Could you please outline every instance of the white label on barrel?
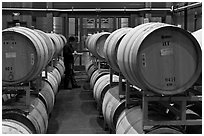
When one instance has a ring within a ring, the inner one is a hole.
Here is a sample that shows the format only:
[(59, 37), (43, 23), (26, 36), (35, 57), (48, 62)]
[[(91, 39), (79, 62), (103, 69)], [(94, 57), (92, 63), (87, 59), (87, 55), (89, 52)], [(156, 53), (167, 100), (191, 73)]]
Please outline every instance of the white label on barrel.
[(31, 54), (31, 65), (34, 65), (34, 54)]
[(162, 56), (172, 55), (173, 53), (173, 49), (171, 48), (164, 48), (166, 49), (161, 49), (161, 53), (160, 51), (161, 55)]
[(7, 52), (6, 54), (6, 58), (16, 58), (16, 52)]

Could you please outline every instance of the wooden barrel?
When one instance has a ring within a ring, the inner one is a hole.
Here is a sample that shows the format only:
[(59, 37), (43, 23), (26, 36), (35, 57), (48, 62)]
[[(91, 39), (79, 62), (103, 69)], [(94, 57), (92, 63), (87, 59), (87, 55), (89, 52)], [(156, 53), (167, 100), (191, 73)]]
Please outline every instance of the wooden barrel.
[[(142, 114), (142, 110), (140, 106), (137, 106), (129, 109), (125, 109), (120, 115), (117, 122), (116, 129), (116, 134), (144, 134), (142, 122), (143, 119)], [(152, 126), (150, 126), (148, 134), (181, 134), (182, 132), (176, 128), (166, 126), (162, 126), (155, 128)], [(152, 112), (151, 114), (150, 112), (149, 119), (152, 120), (161, 120), (166, 119), (169, 117), (164, 117), (157, 112)]]
[[(45, 105), (43, 103), (40, 99), (32, 96), (33, 97), (30, 97), (31, 100), (30, 105), (28, 111), (24, 109), (19, 107), (20, 106), (23, 104), (21, 103), (25, 103), (25, 96), (22, 96), (18, 101), (14, 103), (10, 103), (9, 107), (14, 107), (9, 109), (4, 109), (2, 112), (2, 118), (5, 119), (12, 119), (18, 121), (22, 123), (30, 129), (34, 133), (41, 134), (45, 134), (48, 126), (48, 116)], [(17, 107), (19, 108), (14, 108)]]
[(109, 70), (105, 70), (97, 69), (92, 75), (90, 81), (90, 86), (92, 90), (97, 80), (102, 76), (110, 73)]
[(101, 59), (103, 60), (104, 58), (104, 51), (103, 53), (104, 48), (104, 44), (107, 38), (110, 34), (109, 32), (103, 32), (99, 33), (92, 35), (90, 39), (89, 38), (88, 47), (89, 50), (96, 58)]
[(92, 61), (88, 61), (85, 65), (85, 71), (88, 72), (89, 68), (93, 65), (94, 65)]
[[(125, 65), (121, 65), (122, 62), (128, 62), (128, 59), (130, 58), (126, 57), (125, 59), (125, 54), (130, 52), (127, 51), (127, 49), (131, 48), (131, 45), (128, 44), (128, 42), (132, 36), (136, 32), (137, 28), (139, 30), (139, 29), (144, 27), (148, 25), (150, 25), (150, 23), (146, 23), (141, 25), (140, 25), (134, 28), (125, 35), (121, 41), (118, 48), (117, 57), (117, 62), (120, 70), (126, 78), (127, 80), (133, 84), (138, 86), (141, 87), (141, 86), (140, 82), (137, 81), (133, 82), (131, 81), (135, 81), (134, 80), (130, 74), (131, 73), (133, 72), (131, 70), (128, 66), (128, 68), (127, 70)], [(122, 46), (122, 45), (126, 45), (127, 46)], [(121, 56), (118, 55), (120, 54)], [(139, 32), (141, 31), (137, 31)]]
[[(40, 39), (41, 44), (43, 47), (45, 51), (45, 54), (43, 54), (45, 57), (45, 63), (43, 64), (43, 68), (48, 64), (49, 56), (49, 49), (46, 43), (46, 42), (41, 34), (38, 33), (40, 32), (35, 32), (37, 31), (24, 27), (19, 28), (21, 29), (22, 29), (26, 31), (26, 32), (29, 31), (29, 32), (34, 34), (36, 37)], [(40, 73), (42, 70), (41, 68)], [(18, 28), (20, 27), (16, 27)]]
[(48, 48), (45, 41), (44, 40), (38, 33), (33, 30), (24, 27), (16, 26), (18, 27), (14, 27), (3, 30), (2, 35), (2, 43), (3, 41), (2, 48), (2, 79), (3, 85), (10, 84), (15, 84), (20, 83), (26, 81), (26, 82), (30, 81), (34, 79), (41, 73), (43, 68), (47, 65), (48, 59)]
[(55, 95), (57, 94), (58, 90), (58, 82), (55, 76), (49, 72), (47, 74), (47, 78), (44, 80), (48, 81), (52, 88)]
[(31, 120), (32, 123), (36, 125), (34, 125), (36, 128), (37, 133), (41, 134), (45, 134), (47, 130), (48, 124), (48, 116), (45, 105), (43, 103), (39, 98), (35, 98), (31, 103), (30, 107), (30, 111), (28, 115), (27, 116), (28, 119)]
[(55, 78), (58, 84), (58, 86), (61, 82), (61, 77), (60, 73), (57, 69), (57, 68), (49, 66), (48, 67), (48, 73), (52, 74)]
[(42, 88), (40, 92), (39, 93), (39, 97), (42, 101), (46, 107), (46, 108), (48, 115), (50, 114), (54, 106), (55, 96), (54, 92), (51, 86), (48, 81), (44, 80), (46, 81), (42, 81)]
[(170, 25), (161, 23), (147, 23), (138, 26), (128, 32), (122, 39), (118, 48), (117, 57), (118, 64), (120, 69), (124, 76), (128, 79), (130, 83), (135, 85), (144, 90), (151, 90), (156, 93), (167, 95), (171, 95), (181, 93), (185, 91), (194, 84), (194, 83), (198, 78), (201, 72), (201, 49), (196, 39), (188, 32), (182, 29), (175, 26)]
[[(94, 98), (96, 101), (99, 108), (100, 110), (102, 107), (102, 105), (103, 99), (106, 93), (110, 88), (110, 75), (108, 74), (101, 76), (96, 82), (93, 89), (93, 94)], [(119, 77), (117, 75), (113, 75), (113, 82), (119, 82)]]
[(94, 34), (89, 36), (90, 37), (87, 41), (87, 47), (92, 54), (91, 47), (91, 42), (94, 38), (95, 35), (97, 35), (97, 33)]
[(47, 34), (52, 40), (54, 44), (55, 50), (54, 57), (56, 57), (60, 54), (62, 49), (63, 49), (62, 41), (60, 39), (57, 35), (58, 34), (51, 33), (47, 33)]
[(54, 67), (59, 71), (61, 77), (63, 77), (65, 71), (65, 67), (64, 63), (60, 58), (59, 61), (57, 61)]
[(57, 70), (59, 69), (54, 68), (52, 72), (51, 72), (56, 78), (58, 82), (58, 85), (60, 85), (61, 81), (61, 76), (59, 71)]
[[(198, 30), (192, 33), (192, 34), (196, 39), (200, 45), (200, 46), (202, 50), (202, 29), (201, 29), (199, 30)], [(202, 71), (197, 81), (196, 82), (197, 85), (202, 85)]]
[(32, 131), (26, 126), (22, 123), (11, 119), (3, 119), (2, 122), (2, 134), (32, 134)]
[[(98, 79), (94, 85), (93, 92), (93, 96), (95, 100), (97, 103), (98, 105), (100, 97), (98, 99), (97, 95), (99, 95), (99, 92), (102, 91), (102, 87), (104, 87), (105, 89), (106, 85), (105, 87), (106, 84), (105, 83), (109, 84), (107, 85), (109, 86), (110, 80), (110, 75), (108, 74), (103, 76), (102, 76)], [(104, 84), (101, 86), (99, 85), (102, 84), (103, 81)], [(108, 89), (111, 87), (107, 87), (109, 88), (105, 90), (108, 91)]]
[(108, 62), (112, 69), (113, 69), (118, 72), (120, 72), (119, 67), (117, 63), (117, 51), (119, 44), (122, 39), (132, 28), (121, 28), (111, 33), (106, 40), (104, 44), (104, 56), (107, 62)]
[(92, 75), (94, 72), (94, 71), (98, 70), (97, 69), (95, 65), (91, 65), (88, 70), (87, 72), (88, 78), (89, 79), (90, 79)]
[(192, 34), (196, 39), (200, 45), (202, 49), (202, 29), (200, 29), (192, 33)]
[(44, 32), (40, 30), (35, 29), (36, 33), (37, 31), (39, 35), (40, 33), (41, 36), (45, 41), (47, 45), (48, 49), (48, 63), (51, 61), (54, 55), (55, 49), (54, 44), (49, 36), (46, 36), (48, 35)]
[(125, 108), (125, 99), (121, 101), (120, 102), (119, 93), (119, 86), (116, 86), (112, 88), (108, 91), (107, 92), (104, 97), (103, 104), (103, 108), (102, 106), (104, 119), (105, 120), (109, 127), (110, 128), (113, 130), (115, 130), (116, 126), (116, 122), (117, 122), (119, 116)]
[(2, 112), (2, 117), (3, 121), (5, 119), (9, 119), (14, 120), (18, 122), (20, 122), (26, 126), (27, 127), (32, 131), (32, 133), (36, 134), (37, 133), (36, 128), (32, 122), (30, 122), (32, 121), (28, 119), (27, 116), (28, 113), (27, 113), (24, 111), (20, 109), (3, 109)]
[(57, 35), (59, 34), (52, 33), (55, 34), (58, 39), (60, 42), (61, 49), (60, 47), (61, 50), (60, 51), (60, 54), (63, 49), (64, 45), (64, 41), (62, 37), (63, 36)]
[(63, 47), (67, 42), (67, 40), (65, 36), (61, 34), (57, 34), (62, 38), (63, 42)]
[[(106, 112), (106, 108), (109, 101), (111, 101), (112, 98), (113, 100), (112, 96), (108, 95), (108, 97), (104, 96), (104, 98), (102, 104), (102, 111), (104, 118), (104, 120), (108, 121), (107, 120), (105, 116)], [(118, 87), (116, 86), (112, 88), (111, 88), (107, 91), (105, 95), (106, 95), (109, 90), (114, 90)]]

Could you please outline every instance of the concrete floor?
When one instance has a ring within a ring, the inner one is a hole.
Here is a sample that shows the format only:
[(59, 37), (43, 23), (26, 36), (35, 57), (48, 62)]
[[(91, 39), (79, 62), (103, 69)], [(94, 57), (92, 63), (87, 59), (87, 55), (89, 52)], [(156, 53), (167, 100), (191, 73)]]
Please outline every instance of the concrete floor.
[(60, 88), (58, 93), (56, 96), (56, 100), (53, 111), (52, 112), (49, 121), (48, 129), (47, 133), (50, 134), (104, 134), (109, 133), (103, 130), (103, 120), (98, 118), (99, 113), (96, 109), (96, 104), (94, 99), (92, 95), (92, 90), (89, 90), (88, 84), (89, 84), (86, 80), (86, 76), (85, 72), (81, 72), (76, 74), (76, 79), (78, 84), (81, 85), (81, 88), (73, 89), (71, 90)]

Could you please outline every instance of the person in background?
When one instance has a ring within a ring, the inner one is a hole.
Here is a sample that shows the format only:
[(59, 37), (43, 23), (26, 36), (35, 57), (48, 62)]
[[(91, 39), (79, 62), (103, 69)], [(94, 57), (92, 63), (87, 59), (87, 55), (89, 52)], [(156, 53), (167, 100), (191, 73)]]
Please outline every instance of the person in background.
[[(76, 39), (72, 36), (70, 37), (69, 38), (67, 44), (64, 46), (63, 51), (64, 60), (65, 68), (65, 72), (64, 87), (65, 89), (70, 88), (68, 89), (74, 88), (78, 88), (81, 86), (77, 85), (76, 81), (74, 77), (74, 70), (73, 72), (74, 64), (74, 55), (77, 54), (76, 50), (75, 52), (73, 47), (76, 41)], [(69, 84), (71, 80), (71, 84), (72, 86), (73, 87), (69, 88)]]

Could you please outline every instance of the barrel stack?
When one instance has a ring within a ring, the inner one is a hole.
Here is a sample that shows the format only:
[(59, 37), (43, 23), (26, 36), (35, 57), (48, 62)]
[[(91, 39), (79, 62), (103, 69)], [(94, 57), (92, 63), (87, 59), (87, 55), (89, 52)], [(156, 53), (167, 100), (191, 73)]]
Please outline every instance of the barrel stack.
[(2, 93), (3, 94), (2, 127), (3, 133), (26, 134), (45, 134), (47, 130), (48, 124), (48, 119), (51, 113), (55, 103), (55, 97), (58, 91), (59, 86), (62, 78), (64, 74), (65, 68), (62, 56), (62, 50), (67, 41), (65, 37), (61, 35), (53, 33), (46, 33), (40, 30), (32, 29), (24, 27), (17, 25), (17, 26), (9, 28), (3, 30), (2, 35), (2, 82), (3, 86)]
[[(202, 63), (202, 54), (201, 47), (199, 44), (201, 40), (195, 38), (196, 34), (192, 34), (176, 26), (162, 23), (146, 23), (132, 28), (121, 28), (111, 33), (105, 32), (98, 33), (88, 36), (88, 37), (85, 43), (90, 52), (90, 59), (86, 66), (87, 71), (93, 91), (93, 95), (97, 104), (97, 108), (100, 112), (100, 117), (103, 116), (104, 122), (104, 129), (109, 128), (110, 132), (120, 134), (145, 134), (153, 134), (174, 133), (172, 134), (188, 133), (196, 127), (199, 129), (194, 133), (201, 133), (201, 110), (194, 110), (197, 109), (202, 109), (199, 98), (203, 96), (200, 91), (195, 89), (195, 83), (198, 81), (201, 74)], [(109, 71), (108, 73), (97, 78), (101, 65), (104, 61), (109, 67)], [(105, 37), (103, 42), (100, 41), (100, 37)]]

